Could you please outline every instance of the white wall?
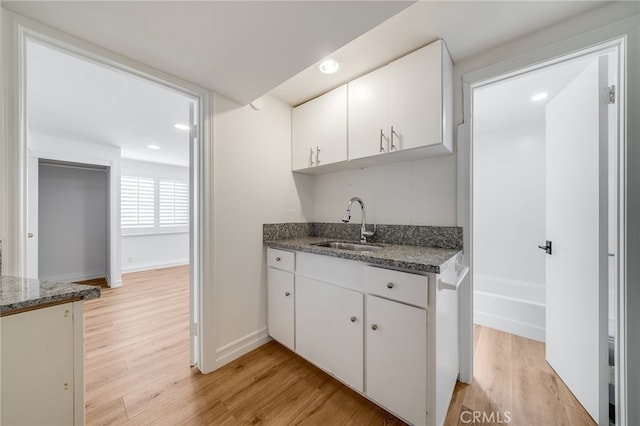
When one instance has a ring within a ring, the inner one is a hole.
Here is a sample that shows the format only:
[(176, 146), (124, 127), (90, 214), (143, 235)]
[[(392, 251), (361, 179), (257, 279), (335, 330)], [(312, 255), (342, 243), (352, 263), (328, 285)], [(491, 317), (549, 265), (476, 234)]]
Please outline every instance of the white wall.
[(168, 234), (159, 234), (141, 235), (123, 236), (121, 245), (122, 261), (122, 273), (125, 273), (170, 267), (180, 265), (184, 265), (189, 263), (189, 233), (170, 233)]
[[(186, 264), (189, 264), (189, 237), (188, 228), (181, 232), (134, 235), (122, 235), (121, 246), (121, 264), (123, 273), (147, 270)], [(144, 177), (174, 179), (189, 182), (189, 168), (127, 159), (122, 159), (121, 163), (122, 175), (142, 176)], [(189, 149), (185, 144), (185, 149)]]
[(108, 204), (110, 211), (108, 222), (107, 260), (108, 264), (106, 277), (111, 286), (118, 286), (122, 284), (120, 266), (120, 166), (121, 158), (120, 148), (83, 141), (64, 139), (29, 132), (28, 147), (31, 156), (41, 158), (109, 166), (110, 168), (108, 187), (109, 195)]
[(291, 107), (269, 96), (264, 96), (264, 109), (257, 111), (248, 106), (243, 107), (217, 94), (214, 100), (214, 231), (214, 275), (216, 292), (214, 310), (217, 337), (216, 366), (227, 362), (266, 341), (266, 284), (265, 249), (262, 243), (262, 227), (264, 223), (295, 221), (306, 221), (311, 218), (313, 177), (291, 174)]
[(45, 165), (39, 166), (39, 279), (75, 281), (105, 276), (107, 264), (107, 173), (104, 171), (72, 169)]
[[(456, 156), (449, 155), (441, 157), (430, 158), (320, 175), (315, 176), (313, 221), (322, 222), (340, 222), (349, 199), (354, 196), (362, 198), (365, 204), (368, 223), (415, 225), (434, 225), (449, 226), (456, 225)], [(360, 219), (357, 207), (351, 220), (357, 223)]]
[[(474, 262), (474, 319), (476, 323), (544, 342), (545, 296), (545, 253), (536, 247), (545, 241), (545, 130), (544, 115), (538, 114), (532, 122), (500, 127), (491, 127), (479, 120), (474, 122), (474, 238), (473, 242)], [(479, 101), (473, 108), (480, 110), (483, 106)]]

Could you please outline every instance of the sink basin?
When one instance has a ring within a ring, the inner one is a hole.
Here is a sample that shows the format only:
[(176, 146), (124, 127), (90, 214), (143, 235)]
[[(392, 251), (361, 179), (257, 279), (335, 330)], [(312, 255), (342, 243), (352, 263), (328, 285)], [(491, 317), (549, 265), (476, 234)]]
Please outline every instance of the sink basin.
[(365, 244), (344, 242), (338, 241), (324, 241), (326, 242), (311, 243), (311, 245), (338, 249), (354, 251), (372, 251), (377, 250), (383, 247)]

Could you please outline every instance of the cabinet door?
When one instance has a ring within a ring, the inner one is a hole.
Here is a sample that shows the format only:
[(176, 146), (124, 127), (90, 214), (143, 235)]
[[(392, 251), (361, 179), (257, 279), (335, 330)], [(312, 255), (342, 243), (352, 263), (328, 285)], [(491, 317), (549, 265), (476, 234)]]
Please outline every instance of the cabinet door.
[(442, 51), (443, 45), (442, 41), (438, 41), (405, 56), (389, 64), (389, 125), (394, 128), (393, 143), (398, 150), (408, 149), (442, 143), (443, 139), (442, 130)]
[[(388, 67), (383, 67), (348, 83), (349, 99), (349, 160), (377, 155), (381, 153), (381, 141), (383, 151), (387, 153), (389, 132), (388, 119)], [(381, 139), (381, 130), (383, 134)]]
[(285, 346), (293, 350), (294, 348), (294, 274), (269, 267), (268, 270), (267, 312), (268, 330), (270, 336)]
[(296, 285), (296, 352), (305, 358), (334, 375), (359, 391), (363, 389), (363, 294), (304, 277), (297, 276)]
[(366, 394), (381, 405), (413, 424), (421, 425), (426, 423), (427, 396), (426, 391), (427, 381), (426, 372), (427, 364), (426, 347), (427, 319), (425, 310), (380, 298), (375, 296), (367, 295), (366, 348)]
[[(1, 340), (1, 413), (0, 424), (67, 425), (74, 424), (74, 347), (73, 306), (69, 303), (12, 315), (0, 318)], [(79, 419), (75, 424), (80, 424), (83, 419)]]
[(313, 100), (294, 108), (292, 115), (292, 171), (301, 170), (320, 165), (325, 165), (347, 160), (347, 86), (343, 85)]

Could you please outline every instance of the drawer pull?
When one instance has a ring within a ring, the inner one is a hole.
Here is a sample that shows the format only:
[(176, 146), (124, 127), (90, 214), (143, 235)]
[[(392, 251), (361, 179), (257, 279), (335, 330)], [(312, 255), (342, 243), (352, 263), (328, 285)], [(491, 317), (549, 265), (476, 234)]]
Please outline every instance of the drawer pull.
[(371, 327), (371, 329), (375, 331), (376, 329), (377, 331), (378, 327), (376, 324), (372, 324)]
[(390, 282), (386, 284), (387, 288), (392, 289), (394, 286), (395, 285), (391, 282)]
[(281, 257), (277, 257), (274, 259), (278, 262), (282, 261), (281, 260)]
[(356, 322), (357, 318), (355, 316), (351, 316), (350, 319), (350, 321), (353, 322), (351, 323)]
[(284, 293), (286, 297), (290, 296), (290, 292), (286, 292)]

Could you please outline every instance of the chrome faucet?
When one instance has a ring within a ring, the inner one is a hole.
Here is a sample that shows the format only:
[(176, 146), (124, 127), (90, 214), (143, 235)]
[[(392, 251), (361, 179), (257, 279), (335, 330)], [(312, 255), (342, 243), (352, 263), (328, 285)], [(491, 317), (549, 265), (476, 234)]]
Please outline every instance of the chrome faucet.
[(373, 231), (366, 231), (366, 212), (364, 202), (358, 197), (352, 197), (349, 201), (344, 215), (342, 219), (343, 223), (348, 223), (351, 218), (351, 210), (352, 204), (355, 200), (360, 204), (361, 208), (361, 216), (362, 218), (360, 236), (360, 243), (367, 243), (367, 237), (370, 237), (374, 235), (376, 231), (375, 226)]

